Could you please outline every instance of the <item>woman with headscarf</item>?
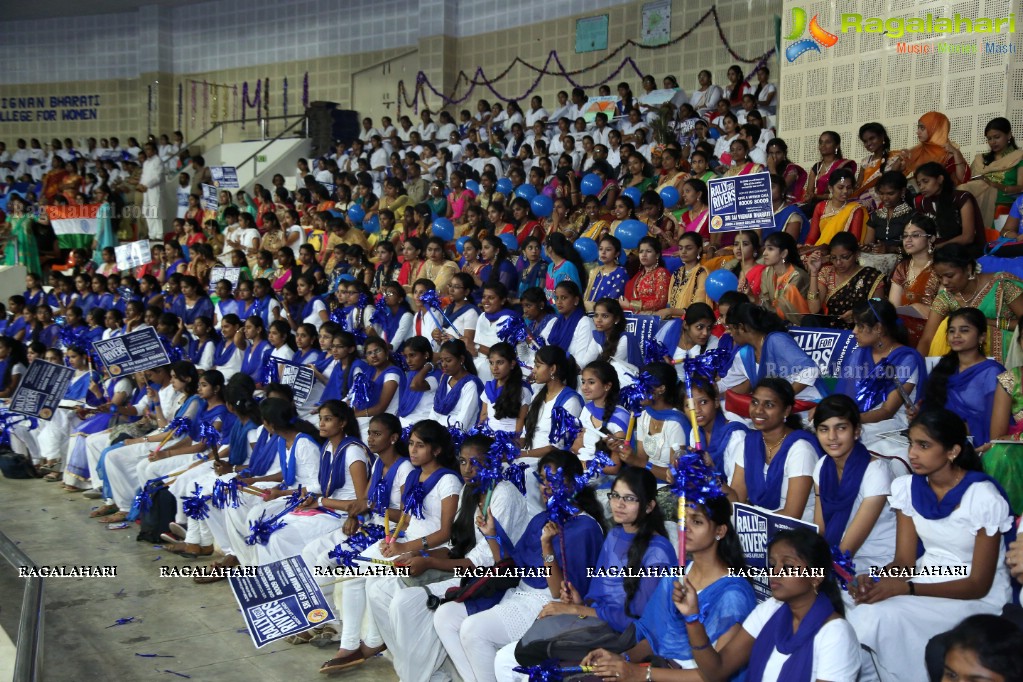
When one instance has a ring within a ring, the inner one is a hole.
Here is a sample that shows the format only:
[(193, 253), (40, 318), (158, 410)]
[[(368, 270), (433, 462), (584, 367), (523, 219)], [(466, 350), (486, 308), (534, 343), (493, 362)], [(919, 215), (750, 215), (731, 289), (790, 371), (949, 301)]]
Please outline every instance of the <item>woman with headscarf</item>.
[(912, 180), (915, 172), (920, 166), (930, 162), (937, 162), (944, 166), (957, 185), (970, 179), (970, 169), (958, 146), (949, 139), (950, 123), (948, 117), (941, 113), (932, 111), (920, 117), (917, 128), (917, 134), (920, 144), (898, 154), (902, 161), (902, 170), (908, 179)]

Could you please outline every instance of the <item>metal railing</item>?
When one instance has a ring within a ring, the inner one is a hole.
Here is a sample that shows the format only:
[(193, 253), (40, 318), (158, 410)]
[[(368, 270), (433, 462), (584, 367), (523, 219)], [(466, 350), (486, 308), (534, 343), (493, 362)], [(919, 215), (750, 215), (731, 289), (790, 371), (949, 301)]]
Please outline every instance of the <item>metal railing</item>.
[[(13, 682), (35, 682), (43, 679), (42, 667), (43, 597), (43, 577), (30, 577), (25, 579), (25, 585), (18, 627)], [(0, 556), (16, 568), (25, 567), (38, 569), (38, 565), (23, 552), (4, 534), (0, 531)]]
[[(190, 149), (215, 131), (219, 131), (220, 139), (220, 145), (224, 143), (224, 132), (227, 125), (256, 123), (260, 128), (261, 139), (265, 141), (269, 134), (269, 122), (281, 120), (286, 122), (294, 119), (295, 123), (287, 124), (283, 132), (274, 138), (275, 140), (294, 128), (296, 124), (307, 120), (305, 114), (294, 116), (279, 116), (267, 117), (259, 116), (254, 119), (233, 119), (218, 121), (194, 139), (190, 140), (184, 145), (184, 149)], [(308, 127), (304, 131), (304, 136), (308, 137)]]
[[(251, 161), (253, 165), (253, 178), (258, 177), (258, 158), (261, 153), (273, 144), (284, 137), (297, 126), (300, 124), (303, 126), (303, 137), (308, 138), (308, 117), (304, 115), (293, 123), (288, 125), (279, 133), (268, 141), (244, 160), (237, 164), (238, 169), (242, 168)], [(263, 139), (266, 140), (267, 133), (264, 127)]]

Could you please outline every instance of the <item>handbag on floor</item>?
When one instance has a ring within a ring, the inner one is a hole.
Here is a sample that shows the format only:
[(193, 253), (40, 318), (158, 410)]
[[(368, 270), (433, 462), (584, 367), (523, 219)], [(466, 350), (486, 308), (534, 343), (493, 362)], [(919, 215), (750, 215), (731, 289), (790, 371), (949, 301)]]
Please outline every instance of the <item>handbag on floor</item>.
[(624, 632), (618, 633), (606, 622), (594, 616), (581, 617), (570, 614), (561, 614), (536, 620), (515, 646), (515, 658), (522, 666), (538, 665), (552, 659), (573, 663), (577, 663), (593, 650), (602, 648), (614, 653), (621, 653), (633, 647), (636, 642), (634, 625), (630, 625)]
[(160, 535), (169, 531), (169, 524), (174, 521), (177, 510), (177, 502), (174, 496), (167, 487), (162, 487), (153, 494), (152, 501), (150, 509), (141, 515), (141, 528), (136, 540), (142, 542), (147, 542), (158, 545), (162, 542)]

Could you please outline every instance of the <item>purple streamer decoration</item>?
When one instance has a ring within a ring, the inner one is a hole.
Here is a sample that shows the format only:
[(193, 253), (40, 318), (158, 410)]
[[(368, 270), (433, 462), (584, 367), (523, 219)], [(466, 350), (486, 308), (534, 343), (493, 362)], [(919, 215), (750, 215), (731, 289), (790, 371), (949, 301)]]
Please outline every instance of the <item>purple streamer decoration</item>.
[[(685, 32), (664, 45), (648, 46), (629, 39), (624, 42), (602, 59), (587, 67), (571, 71), (566, 68), (556, 50), (550, 52), (542, 67), (538, 67), (517, 57), (499, 74), (492, 78), (488, 77), (482, 67), (478, 67), (470, 78), (463, 70), (458, 74), (450, 96), (437, 89), (423, 71), (417, 72), (414, 94), (410, 101), (404, 80), (398, 81), (398, 114), (403, 106), (410, 107), (418, 113), (421, 99), (425, 107), (427, 91), (441, 99), (443, 106), (460, 104), (470, 99), (476, 87), (485, 87), (495, 97), (505, 102), (527, 99), (538, 87), (543, 76), (555, 76), (566, 79), (573, 87), (588, 89), (619, 79), (622, 72), (628, 67), (638, 76), (642, 77), (644, 73), (631, 57), (624, 58), (613, 72), (605, 78), (592, 83), (583, 83), (573, 77), (578, 75), (592, 72), (609, 63), (629, 46), (642, 50), (659, 50), (676, 45), (686, 39), (709, 18), (713, 20), (719, 39), (734, 60), (749, 64), (755, 64), (752, 74), (776, 52), (774, 48), (757, 57), (748, 58), (736, 53), (724, 33), (716, 4)], [(537, 75), (526, 91), (516, 97), (506, 97), (493, 86), (508, 76), (512, 69), (519, 64)], [(454, 97), (464, 81), (469, 84), (468, 90), (459, 98)], [(556, 65), (558, 69), (550, 69), (552, 63)]]
[(288, 80), (286, 75), (283, 80), (283, 96), (282, 98), (283, 114), (285, 118), (287, 117), (288, 99)]
[(304, 109), (308, 108), (309, 102), (309, 76), (307, 71), (303, 77), (302, 105)]
[(177, 129), (182, 129), (183, 109), (183, 83), (178, 83), (177, 110)]

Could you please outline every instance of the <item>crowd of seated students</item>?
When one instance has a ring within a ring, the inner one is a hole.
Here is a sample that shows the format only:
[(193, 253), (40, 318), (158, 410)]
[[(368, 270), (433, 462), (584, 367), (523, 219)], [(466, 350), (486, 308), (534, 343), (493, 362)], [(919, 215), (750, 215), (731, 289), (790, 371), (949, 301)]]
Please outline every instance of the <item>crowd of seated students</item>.
[[(984, 130), (990, 150), (967, 166), (940, 112), (922, 115), (915, 147), (895, 151), (881, 123), (862, 126), (863, 161), (846, 159), (837, 133), (821, 133), (818, 160), (806, 169), (788, 159), (785, 141), (767, 132), (778, 102), (766, 68), (749, 84), (734, 66), (723, 89), (704, 71), (690, 97), (680, 89), (665, 103), (647, 104), (622, 82), (615, 119), (581, 117), (586, 92), (560, 93), (552, 116), (535, 96), (527, 109), (480, 101), (475, 112), (421, 112), (420, 123), (364, 120), (361, 138), (249, 192), (221, 192), (218, 210), (204, 211), (191, 189), (209, 170), (168, 141), (159, 158), (181, 159), (179, 214), (157, 228), (151, 264), (120, 272), (112, 247), (140, 233), (138, 223), (100, 220), (100, 233), (69, 245), (54, 239), (39, 204), (134, 202), (109, 170), (132, 173), (132, 162), (108, 153), (70, 154), (67, 142), (47, 161), (63, 173), (56, 192), (25, 155), (11, 155), (13, 183), (42, 181), (45, 190), (7, 193), (5, 262), (27, 266), (26, 291), (9, 298), (0, 325), (0, 399), (10, 398), (33, 360), (67, 363), (75, 372), (64, 397), (79, 404), (46, 421), (8, 420), (11, 444), (68, 493), (102, 501), (90, 515), (113, 531), (134, 528), (136, 495), (157, 481), (176, 499), (177, 515), (164, 536), (169, 551), (222, 568), (258, 565), (301, 554), (310, 567), (337, 566), (335, 549), (368, 524), (390, 523), (417, 507), (402, 537), (369, 545), (362, 555), (410, 567), (414, 580), (316, 577), (324, 593), (338, 602), (338, 619), (290, 640), (339, 647), (321, 672), (348, 671), (386, 648), (402, 682), (458, 673), (465, 680), (516, 680), (516, 642), (571, 631), (580, 616), (609, 632), (583, 661), (604, 679), (679, 681), (698, 679), (812, 680), (923, 680), (982, 666), (993, 679), (1019, 679), (1021, 650), (993, 640), (1012, 641), (1011, 581), (1023, 575), (1023, 542), (1013, 542), (1015, 512), (1023, 512), (1019, 434), (1023, 416), (1022, 281), (978, 267), (979, 249), (996, 223), (1007, 239), (1018, 239), (1023, 158), (1006, 119), (993, 119)], [(686, 521), (688, 579), (590, 577), (586, 568), (675, 566), (677, 510), (669, 487), (674, 457), (698, 441), (724, 483), (721, 494), (691, 507)], [(757, 605), (750, 583), (727, 572), (744, 564), (731, 515), (736, 501), (816, 524), (820, 532), (779, 532), (769, 547), (772, 566), (820, 570), (772, 580), (772, 598)], [(776, 220), (772, 230), (723, 235), (708, 230), (707, 179), (770, 171)], [(111, 376), (92, 354), (91, 343), (154, 327), (173, 362), (132, 377)], [(527, 578), (488, 601), (445, 601), (455, 569), (492, 566), (510, 555), (520, 567), (550, 567), (550, 578)], [(850, 329), (858, 345), (836, 384), (789, 335), (791, 325)], [(526, 470), (524, 495), (504, 481), (488, 496), (472, 482), (499, 431), (511, 434)], [(239, 478), (238, 502), (189, 519), (190, 497)], [(691, 386), (696, 433), (687, 413), (684, 361), (720, 351), (715, 376)], [(576, 515), (560, 527), (547, 522), (546, 501), (563, 485), (574, 487)], [(870, 567), (967, 566), (965, 574), (870, 578)], [(311, 368), (315, 386), (301, 401), (282, 380), (289, 364)], [(850, 553), (860, 575), (841, 593), (831, 567), (835, 550)], [(626, 329), (628, 313), (659, 317), (653, 346)], [(635, 415), (618, 404), (623, 389), (639, 381), (650, 391)], [(285, 512), (287, 524), (260, 543), (249, 536), (258, 521)], [(708, 280), (719, 269), (735, 273), (737, 290), (709, 297)], [(635, 249), (624, 249), (617, 231), (632, 218), (648, 227)], [(576, 478), (600, 452), (611, 460), (586, 487)], [(210, 278), (219, 266), (237, 268), (238, 281)], [(573, 248), (584, 236), (597, 244), (596, 255)], [(96, 179), (71, 174), (98, 163)], [(566, 417), (579, 420), (577, 438), (564, 428)], [(671, 139), (650, 141), (653, 128), (670, 131)], [(223, 580), (214, 571), (196, 583)]]

